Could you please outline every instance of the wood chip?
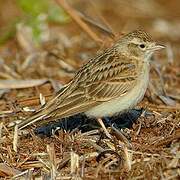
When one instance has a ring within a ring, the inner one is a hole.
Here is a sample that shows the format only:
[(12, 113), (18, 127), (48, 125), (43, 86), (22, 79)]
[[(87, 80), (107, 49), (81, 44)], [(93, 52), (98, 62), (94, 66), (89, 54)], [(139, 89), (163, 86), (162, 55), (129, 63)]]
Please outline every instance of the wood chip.
[(41, 85), (47, 82), (49, 80), (45, 79), (32, 79), (30, 80), (0, 80), (0, 89), (16, 89), (27, 88)]

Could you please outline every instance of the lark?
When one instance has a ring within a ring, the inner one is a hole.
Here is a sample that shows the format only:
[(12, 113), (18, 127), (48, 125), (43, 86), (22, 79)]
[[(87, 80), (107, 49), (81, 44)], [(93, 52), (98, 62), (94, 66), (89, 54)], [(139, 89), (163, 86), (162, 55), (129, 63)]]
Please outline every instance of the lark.
[(128, 110), (137, 105), (143, 98), (148, 86), (150, 66), (150, 58), (155, 51), (164, 48), (164, 46), (160, 45), (153, 41), (150, 35), (141, 30), (136, 30), (124, 36), (114, 43), (114, 45), (90, 60), (78, 70), (73, 79), (52, 98), (46, 105), (41, 108), (33, 115), (29, 118), (23, 121), (18, 126), (20, 130), (34, 123), (41, 121), (47, 122), (71, 116), (80, 113), (84, 113), (89, 117), (95, 117), (108, 135), (101, 118), (104, 117), (109, 117)]

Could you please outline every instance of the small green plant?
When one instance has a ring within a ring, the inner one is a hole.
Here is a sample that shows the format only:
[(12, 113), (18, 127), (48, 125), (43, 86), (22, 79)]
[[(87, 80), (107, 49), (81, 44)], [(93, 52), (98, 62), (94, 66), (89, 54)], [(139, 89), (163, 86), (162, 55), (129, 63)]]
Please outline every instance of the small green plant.
[(44, 30), (44, 26), (46, 28), (48, 23), (58, 23), (62, 24), (67, 23), (70, 21), (70, 17), (65, 13), (63, 9), (58, 6), (53, 0), (16, 0), (16, 4), (18, 8), (20, 8), (22, 15), (21, 17), (17, 19), (17, 18), (12, 22), (10, 22), (3, 32), (0, 38), (0, 42), (1, 44), (5, 42), (8, 39), (14, 36), (15, 34), (16, 24), (21, 22), (28, 26), (32, 29), (33, 39), (35, 43), (39, 43), (41, 40), (41, 36)]

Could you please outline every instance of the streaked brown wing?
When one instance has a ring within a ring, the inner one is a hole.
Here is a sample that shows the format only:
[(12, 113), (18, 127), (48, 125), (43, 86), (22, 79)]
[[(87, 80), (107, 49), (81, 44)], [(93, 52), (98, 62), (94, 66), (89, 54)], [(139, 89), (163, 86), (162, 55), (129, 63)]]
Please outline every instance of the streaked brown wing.
[(110, 100), (124, 95), (129, 91), (136, 85), (137, 81), (137, 77), (138, 75), (136, 62), (135, 62), (128, 58), (123, 56), (117, 57), (115, 57), (111, 63), (108, 63), (104, 65), (99, 66), (96, 70), (95, 69), (91, 78), (93, 80), (85, 85), (86, 93), (87, 93), (89, 97), (91, 97), (97, 101), (108, 101)]
[[(88, 111), (89, 109), (98, 105), (102, 103), (124, 95), (130, 90), (134, 87), (137, 82), (137, 78), (136, 65), (130, 60), (126, 58), (126, 62), (123, 58), (125, 57), (113, 56), (114, 58), (113, 60), (111, 56), (107, 56), (111, 59), (110, 63), (108, 58), (103, 56), (104, 59), (106, 59), (106, 63), (102, 61), (101, 65), (96, 66), (96, 62), (92, 63), (95, 65), (87, 71), (89, 66), (91, 66), (91, 63), (88, 67), (88, 64), (86, 65), (85, 72), (83, 70), (78, 73), (76, 77), (72, 83), (68, 88), (66, 93), (59, 98), (56, 98), (57, 102), (53, 105), (54, 107), (54, 116), (61, 118), (73, 115), (79, 113)], [(56, 101), (52, 101), (53, 103)], [(64, 100), (63, 98), (64, 95)]]
[(78, 113), (85, 112), (103, 102), (111, 100), (117, 97), (122, 96), (131, 89), (133, 88), (136, 83), (137, 72), (136, 70), (137, 68), (135, 62), (130, 59), (126, 57), (117, 55), (114, 49), (111, 49), (106, 52), (91, 60), (78, 71), (73, 79), (64, 89), (33, 116), (28, 119), (20, 124), (19, 127), (21, 129), (37, 121), (42, 121), (44, 118), (46, 122), (51, 121), (55, 119), (67, 117)]

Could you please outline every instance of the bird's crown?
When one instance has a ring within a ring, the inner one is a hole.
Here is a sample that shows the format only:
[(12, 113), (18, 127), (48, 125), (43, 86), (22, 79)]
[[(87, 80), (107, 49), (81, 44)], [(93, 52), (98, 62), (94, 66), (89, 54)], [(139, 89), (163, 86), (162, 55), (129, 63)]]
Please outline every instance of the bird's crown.
[(144, 31), (142, 30), (136, 30), (134, 31), (133, 31), (129, 33), (122, 38), (124, 38), (129, 40), (134, 38), (138, 38), (144, 41), (145, 42), (152, 42), (153, 41), (150, 35)]

